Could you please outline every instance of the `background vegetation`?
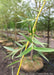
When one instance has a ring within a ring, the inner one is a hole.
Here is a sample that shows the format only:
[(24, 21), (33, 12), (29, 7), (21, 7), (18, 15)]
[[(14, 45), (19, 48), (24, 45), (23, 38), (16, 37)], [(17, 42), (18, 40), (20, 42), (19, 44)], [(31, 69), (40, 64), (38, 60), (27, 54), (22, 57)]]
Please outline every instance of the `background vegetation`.
[[(31, 30), (33, 26), (33, 24), (38, 13), (43, 3), (43, 0), (37, 0), (39, 1), (35, 0), (32, 2), (32, 0), (31, 1), (29, 0), (28, 1), (22, 0), (9, 0), (11, 1), (3, 0), (5, 1), (1, 0), (0, 1), (0, 29), (4, 29), (2, 30), (6, 29), (4, 30), (8, 31), (8, 29), (12, 29), (13, 30), (14, 29), (16, 33), (16, 29), (20, 29), (19, 28), (22, 30), (26, 30), (31, 32)], [(52, 0), (47, 0), (46, 3), (46, 4), (39, 18), (37, 25), (37, 31), (40, 31), (45, 32), (43, 31), (47, 32), (48, 41), (46, 42), (49, 44), (49, 38), (50, 34), (49, 36), (50, 30), (52, 32), (54, 29), (54, 8), (53, 10), (54, 6), (54, 1)], [(47, 46), (49, 47), (49, 45)]]

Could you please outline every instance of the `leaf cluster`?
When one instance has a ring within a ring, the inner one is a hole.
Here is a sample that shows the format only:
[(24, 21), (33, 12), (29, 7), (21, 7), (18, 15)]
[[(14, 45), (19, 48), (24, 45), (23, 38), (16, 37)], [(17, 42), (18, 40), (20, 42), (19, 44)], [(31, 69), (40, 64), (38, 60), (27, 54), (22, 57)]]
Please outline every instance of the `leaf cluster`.
[[(26, 40), (20, 40), (20, 42), (22, 43), (22, 42), (25, 42), (26, 43), (26, 41), (29, 41), (30, 44), (29, 44), (28, 48), (26, 50), (23, 50), (23, 47), (25, 49), (26, 45), (24, 44), (22, 45), (19, 42), (15, 42), (19, 46), (19, 49), (14, 49), (9, 47), (4, 47), (6, 49), (10, 50), (10, 51), (13, 51), (7, 57), (12, 56), (12, 60), (14, 58), (15, 54), (20, 50), (20, 54), (18, 55), (15, 58), (19, 58), (19, 57), (21, 58), (24, 55), (28, 54), (29, 52), (31, 52), (31, 50), (35, 50), (37, 53), (38, 54), (44, 58), (45, 59), (49, 62), (49, 60), (45, 57), (45, 55), (43, 54), (43, 52), (48, 52), (49, 53), (49, 52), (54, 52), (54, 49), (50, 49), (50, 48), (45, 48), (46, 43), (43, 43), (41, 42), (36, 38), (36, 34), (34, 34), (34, 37), (33, 40), (31, 39), (32, 38), (32, 35), (31, 36), (27, 36), (21, 33), (18, 33), (26, 38)], [(9, 66), (14, 64), (20, 61), (16, 61), (10, 64)], [(41, 47), (38, 47), (36, 45), (40, 45)], [(23, 50), (23, 51), (22, 51)]]

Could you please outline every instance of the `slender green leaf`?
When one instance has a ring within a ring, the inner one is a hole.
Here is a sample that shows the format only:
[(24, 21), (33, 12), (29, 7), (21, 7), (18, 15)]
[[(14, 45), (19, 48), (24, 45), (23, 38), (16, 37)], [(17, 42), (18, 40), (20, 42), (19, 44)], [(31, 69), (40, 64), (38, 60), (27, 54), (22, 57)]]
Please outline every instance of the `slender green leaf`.
[(27, 40), (20, 40), (17, 42), (27, 42)]
[(17, 15), (21, 20), (25, 19), (27, 19), (19, 15)]
[(39, 52), (54, 52), (54, 49), (48, 48), (36, 47), (34, 45), (34, 50), (38, 51)]
[(35, 44), (40, 45), (44, 47), (43, 43), (38, 40), (35, 38), (34, 37), (33, 41)]
[(13, 62), (6, 67), (8, 67), (15, 64), (19, 62), (19, 60)]
[(29, 48), (32, 47), (33, 44), (31, 43), (29, 46)]
[(13, 52), (21, 50), (21, 48), (17, 49), (12, 48), (8, 47), (3, 46), (5, 47), (4, 48), (8, 50)]
[(21, 54), (16, 57), (17, 58), (27, 54), (28, 53), (32, 50), (32, 47), (28, 48), (21, 53), (19, 53)]
[(32, 21), (34, 21), (34, 19), (25, 19), (27, 20), (23, 20), (19, 22), (16, 23), (21, 23), (29, 21), (27, 22)]
[(10, 51), (13, 51), (18, 50), (10, 47), (5, 47), (4, 45), (4, 48)]
[(39, 54), (49, 62), (49, 61), (43, 53), (39, 52)]
[(15, 42), (18, 46), (22, 47), (23, 46), (19, 43), (15, 41)]
[(11, 52), (10, 54), (3, 58), (5, 59), (13, 55), (14, 52)]
[(39, 12), (40, 11), (32, 8), (33, 11)]
[(32, 43), (32, 39), (29, 37), (28, 37), (22, 33), (18, 33), (21, 35), (25, 37), (28, 41)]
[(16, 52), (13, 52), (12, 56), (12, 60), (16, 54), (18, 51), (14, 51)]
[(36, 37), (41, 37), (35, 34), (33, 35)]

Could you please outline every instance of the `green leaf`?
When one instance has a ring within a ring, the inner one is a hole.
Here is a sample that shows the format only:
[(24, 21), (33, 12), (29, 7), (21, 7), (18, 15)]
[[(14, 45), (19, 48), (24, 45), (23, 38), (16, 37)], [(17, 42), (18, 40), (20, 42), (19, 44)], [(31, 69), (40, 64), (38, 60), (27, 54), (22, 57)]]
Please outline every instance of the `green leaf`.
[(15, 61), (7, 66), (8, 67), (15, 64), (19, 62), (19, 60), (18, 60), (16, 61)]
[(49, 62), (49, 61), (43, 53), (39, 52), (40, 55)]
[[(11, 51), (12, 51), (9, 55), (4, 58), (6, 58), (12, 56), (12, 60), (13, 59), (15, 55), (18, 51), (22, 50), (22, 48), (16, 49), (15, 49), (8, 47), (3, 47), (5, 48)], [(24, 46), (23, 45), (23, 47), (24, 47)]]
[(21, 50), (21, 48), (17, 49), (16, 49), (9, 47), (5, 47), (4, 45), (4, 48), (10, 51), (15, 52)]
[(28, 37), (22, 33), (18, 33), (21, 35), (25, 37), (28, 41), (32, 43), (32, 39), (29, 37)]
[(13, 55), (14, 52), (11, 52), (10, 54), (5, 57), (4, 58), (4, 59), (10, 57), (12, 55)]
[(27, 42), (27, 40), (20, 40), (17, 42)]
[(10, 51), (13, 51), (18, 50), (10, 47), (5, 47), (4, 45), (4, 48)]
[(15, 42), (18, 46), (22, 47), (23, 46), (19, 43), (15, 41)]
[(17, 52), (20, 51), (21, 51), (20, 54), (22, 52), (22, 48), (24, 48), (24, 45), (23, 47), (18, 49), (18, 50), (13, 52), (12, 56), (12, 60), (13, 59)]
[(40, 45), (44, 47), (43, 43), (42, 43), (38, 40), (35, 38), (34, 37), (33, 41), (35, 44)]
[(33, 11), (39, 12), (40, 11), (32, 8)]
[(18, 51), (14, 51), (16, 52), (13, 52), (12, 56), (12, 60), (16, 54)]
[(34, 19), (25, 19), (27, 20), (23, 20), (19, 22), (16, 23), (21, 23), (25, 22), (34, 21)]
[(35, 34), (33, 35), (36, 37), (41, 37)]
[(21, 54), (16, 57), (17, 58), (27, 54), (28, 53), (32, 50), (32, 47), (28, 48), (21, 53), (19, 53)]
[(36, 47), (34, 45), (34, 50), (38, 51), (39, 52), (54, 52), (54, 49), (48, 48)]
[(33, 44), (31, 43), (29, 46), (29, 48), (32, 47)]
[(25, 18), (19, 15), (17, 15), (21, 20), (25, 19)]
[(13, 51), (3, 59), (10, 57), (11, 56), (12, 56), (12, 60), (13, 59), (15, 55), (18, 51), (22, 50), (22, 48), (18, 48), (20, 49)]

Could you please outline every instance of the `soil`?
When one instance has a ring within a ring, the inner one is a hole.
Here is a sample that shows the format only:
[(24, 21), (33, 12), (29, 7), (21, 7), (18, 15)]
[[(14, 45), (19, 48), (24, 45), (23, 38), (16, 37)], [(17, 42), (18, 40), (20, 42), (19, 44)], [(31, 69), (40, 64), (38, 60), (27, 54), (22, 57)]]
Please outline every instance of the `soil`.
[[(0, 75), (12, 75), (12, 70), (14, 74), (15, 75), (16, 75), (19, 65), (19, 63), (16, 64), (10, 67), (8, 67), (6, 66), (12, 62), (12, 59), (8, 58), (4, 59), (4, 58), (7, 54), (4, 52), (6, 51), (3, 47), (1, 43), (0, 45)], [(48, 75), (47, 73), (51, 73), (49, 75), (54, 75), (54, 67), (51, 65), (45, 62), (44, 63), (44, 68), (39, 71), (35, 72), (28, 72), (30, 73), (22, 71), (21, 69), (20, 74), (21, 75), (38, 75), (38, 73), (41, 73), (41, 75)], [(50, 53), (52, 54), (48, 54), (47, 56), (52, 64), (54, 64), (54, 53)], [(54, 39), (50, 39), (50, 47), (53, 48), (54, 48)], [(42, 42), (46, 42), (46, 39), (44, 38), (37, 38)], [(45, 73), (47, 74), (42, 74)], [(50, 59), (49, 57), (50, 55)]]

